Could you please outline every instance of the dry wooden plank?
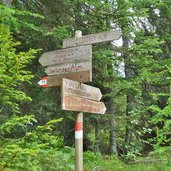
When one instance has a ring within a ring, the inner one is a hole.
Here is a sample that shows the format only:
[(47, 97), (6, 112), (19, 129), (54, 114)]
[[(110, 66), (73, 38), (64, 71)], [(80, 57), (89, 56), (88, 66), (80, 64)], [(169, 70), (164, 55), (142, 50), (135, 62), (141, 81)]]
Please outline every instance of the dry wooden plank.
[(93, 100), (97, 101), (101, 101), (100, 100), (102, 96), (102, 94), (99, 88), (98, 88), (84, 84), (80, 83), (76, 81), (71, 80), (64, 78), (63, 81), (62, 86), (63, 84), (63, 91), (64, 95), (68, 95), (75, 96), (79, 97)]
[(76, 46), (89, 44), (93, 44), (103, 42), (115, 40), (119, 39), (121, 36), (121, 32), (117, 30), (113, 30), (111, 31), (107, 31), (99, 33), (98, 33), (87, 35), (80, 37), (75, 37), (67, 39), (64, 39), (63, 42), (63, 48)]
[(39, 58), (39, 62), (42, 66), (46, 66), (58, 64), (71, 62), (78, 61), (78, 62), (83, 61), (87, 61), (91, 60), (92, 56), (92, 47), (91, 45), (87, 45), (85, 46), (81, 46), (65, 49), (64, 49), (53, 51), (43, 53), (43, 55)]
[(62, 94), (62, 108), (63, 110), (76, 111), (92, 113), (100, 114), (104, 114), (106, 110), (106, 108), (103, 102), (99, 102), (91, 100), (78, 97), (71, 96), (67, 95), (68, 96), (63, 95), (63, 92)]
[(92, 80), (92, 73), (89, 69), (88, 71), (83, 71), (75, 73), (62, 74), (60, 75), (49, 76), (45, 77), (47, 78), (47, 83), (46, 87), (51, 87), (60, 86), (62, 83), (62, 78), (65, 78), (72, 79), (72, 80), (84, 83), (87, 82), (91, 82)]
[(70, 73), (74, 73), (83, 71), (92, 70), (92, 62), (90, 61), (84, 61), (86, 62), (67, 63), (56, 65), (52, 66), (48, 66), (45, 70), (46, 74), (49, 75), (57, 75)]

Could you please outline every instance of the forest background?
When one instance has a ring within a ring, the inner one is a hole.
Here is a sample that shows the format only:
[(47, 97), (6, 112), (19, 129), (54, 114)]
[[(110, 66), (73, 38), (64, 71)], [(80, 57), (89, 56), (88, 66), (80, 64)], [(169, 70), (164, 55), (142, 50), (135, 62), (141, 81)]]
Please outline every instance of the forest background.
[(45, 73), (43, 68), (37, 61), (44, 52), (61, 49), (63, 39), (73, 37), (76, 30), (81, 30), (83, 35), (112, 30), (120, 30), (122, 34), (119, 45), (116, 41), (93, 45), (93, 82), (88, 84), (101, 89), (107, 110), (105, 115), (84, 114), (84, 156), (85, 170), (97, 169), (116, 170), (130, 170), (134, 168), (140, 170), (169, 170), (171, 163), (170, 159), (171, 151), (171, 26), (171, 0), (91, 0), (52, 0), (48, 1), (42, 0), (0, 0), (0, 170), (67, 170), (74, 170), (74, 130), (75, 112), (61, 111), (60, 88), (52, 88), (42, 89), (37, 83)]

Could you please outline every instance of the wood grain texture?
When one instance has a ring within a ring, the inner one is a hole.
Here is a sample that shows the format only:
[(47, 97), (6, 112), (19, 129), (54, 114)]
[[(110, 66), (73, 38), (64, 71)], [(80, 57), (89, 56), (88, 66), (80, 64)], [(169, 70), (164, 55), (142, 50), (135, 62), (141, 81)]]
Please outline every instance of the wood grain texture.
[(89, 69), (88, 71), (83, 71), (75, 73), (71, 73), (58, 75), (51, 76), (47, 76), (47, 83), (46, 87), (50, 87), (61, 86), (62, 82), (62, 79), (65, 78), (66, 78), (76, 81), (83, 83), (87, 82), (91, 82), (92, 80), (92, 73)]
[(109, 31), (98, 33), (87, 35), (80, 37), (75, 37), (67, 39), (64, 39), (63, 42), (63, 48), (70, 47), (72, 47), (82, 45), (93, 44), (103, 42), (115, 40), (119, 39), (121, 36), (121, 32), (117, 30), (111, 30), (113, 31)]
[(106, 108), (103, 102), (99, 102), (87, 99), (85, 99), (78, 97), (71, 96), (67, 95), (65, 96), (62, 92), (62, 108), (63, 110), (76, 111), (92, 113), (100, 114), (104, 114), (106, 110)]
[(97, 101), (101, 101), (100, 100), (102, 96), (102, 94), (99, 88), (98, 88), (84, 84), (80, 83), (76, 81), (71, 80), (64, 78), (63, 81), (63, 92), (65, 96), (67, 95), (80, 97), (83, 98), (89, 99)]
[(85, 46), (81, 46), (70, 48), (64, 49), (53, 51), (43, 53), (43, 55), (39, 58), (39, 62), (42, 66), (46, 66), (59, 64), (64, 63), (68, 63), (78, 61), (76, 62), (86, 61), (90, 61), (92, 58), (92, 47), (91, 45), (87, 45)]
[(46, 74), (49, 75), (57, 75), (70, 73), (74, 73), (83, 71), (92, 70), (92, 62), (90, 61), (84, 61), (86, 62), (67, 63), (57, 65), (49, 66), (45, 69)]

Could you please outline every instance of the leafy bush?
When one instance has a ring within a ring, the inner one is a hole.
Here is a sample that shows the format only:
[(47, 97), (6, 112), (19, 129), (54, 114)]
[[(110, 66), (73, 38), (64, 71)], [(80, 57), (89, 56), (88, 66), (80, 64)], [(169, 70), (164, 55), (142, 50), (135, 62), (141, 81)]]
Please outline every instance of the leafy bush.
[[(35, 126), (35, 129), (29, 129), (29, 125), (37, 124), (37, 122), (33, 115), (27, 115), (22, 117), (14, 116), (10, 119), (9, 119), (4, 123), (0, 126), (0, 134), (1, 138), (0, 143), (1, 148), (0, 151), (0, 158), (1, 160), (0, 165), (2, 170), (6, 168), (10, 168), (18, 170), (31, 171), (29, 170), (35, 171), (40, 170), (57, 170), (61, 171), (66, 170), (70, 171), (74, 169), (73, 160), (73, 149), (67, 147), (63, 147), (63, 138), (57, 135), (53, 135), (53, 128), (55, 128), (55, 124), (61, 121), (63, 119), (55, 119), (50, 121), (42, 126)], [(16, 134), (19, 129), (23, 134), (19, 135)], [(15, 135), (18, 137), (16, 138), (10, 138)]]
[(100, 153), (94, 153), (89, 151), (84, 153), (84, 157), (85, 171), (96, 170), (106, 170), (110, 171), (111, 169), (114, 170), (122, 170), (124, 167), (124, 163), (120, 160), (115, 155), (111, 156), (104, 155), (104, 156)]

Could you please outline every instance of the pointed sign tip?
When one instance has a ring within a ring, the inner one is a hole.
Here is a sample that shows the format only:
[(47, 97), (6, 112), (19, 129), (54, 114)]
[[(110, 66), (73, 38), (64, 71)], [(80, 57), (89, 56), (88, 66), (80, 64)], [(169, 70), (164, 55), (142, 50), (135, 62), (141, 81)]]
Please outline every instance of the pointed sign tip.
[(42, 78), (38, 83), (41, 87), (45, 88), (47, 85), (47, 77), (42, 77)]

